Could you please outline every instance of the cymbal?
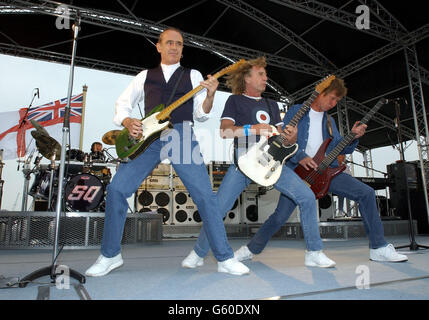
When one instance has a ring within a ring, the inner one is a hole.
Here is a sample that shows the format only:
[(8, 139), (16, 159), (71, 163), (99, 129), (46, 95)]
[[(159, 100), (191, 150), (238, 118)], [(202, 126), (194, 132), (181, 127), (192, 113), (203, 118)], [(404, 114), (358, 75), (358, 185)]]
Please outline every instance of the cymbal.
[(33, 130), (32, 132), (31, 130), (31, 135), (33, 136), (36, 141), (36, 145), (38, 149), (39, 152), (46, 158), (50, 160), (52, 160), (53, 156), (55, 156), (55, 160), (60, 160), (61, 156), (61, 145), (53, 138), (48, 135), (37, 130)]
[(122, 130), (112, 130), (105, 133), (102, 138), (103, 143), (110, 145), (115, 145), (116, 138), (121, 131)]
[(44, 135), (49, 136), (49, 134), (43, 126), (35, 120), (31, 119), (33, 120), (30, 120), (30, 121), (33, 125), (36, 130), (42, 134), (46, 134)]

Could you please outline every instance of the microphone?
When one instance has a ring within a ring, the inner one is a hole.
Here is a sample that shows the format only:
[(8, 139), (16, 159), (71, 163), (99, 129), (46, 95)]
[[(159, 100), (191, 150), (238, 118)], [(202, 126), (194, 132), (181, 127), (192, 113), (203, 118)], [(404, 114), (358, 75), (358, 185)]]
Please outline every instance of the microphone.
[(37, 92), (37, 96), (39, 100), (40, 99), (39, 92), (39, 88), (36, 88)]

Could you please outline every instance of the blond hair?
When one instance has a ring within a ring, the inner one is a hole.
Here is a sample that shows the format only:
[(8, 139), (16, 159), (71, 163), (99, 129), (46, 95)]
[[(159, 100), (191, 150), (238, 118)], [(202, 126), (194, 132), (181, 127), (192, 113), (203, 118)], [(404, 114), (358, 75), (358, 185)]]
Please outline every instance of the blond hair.
[(348, 90), (345, 86), (344, 80), (339, 78), (335, 78), (326, 89), (321, 92), (325, 95), (326, 95), (332, 92), (335, 92), (336, 96), (342, 98), (345, 96), (346, 96)]
[(255, 59), (246, 61), (241, 65), (234, 71), (226, 77), (226, 85), (231, 89), (233, 94), (243, 94), (246, 88), (245, 85), (245, 77), (250, 75), (251, 71), (254, 66), (261, 67), (265, 68), (267, 64), (266, 63), (265, 57), (260, 57)]

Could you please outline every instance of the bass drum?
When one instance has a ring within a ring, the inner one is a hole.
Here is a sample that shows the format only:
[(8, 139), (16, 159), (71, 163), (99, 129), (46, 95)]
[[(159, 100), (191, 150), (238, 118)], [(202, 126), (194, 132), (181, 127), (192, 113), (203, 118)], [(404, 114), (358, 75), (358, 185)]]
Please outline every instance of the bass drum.
[(95, 211), (104, 200), (104, 186), (100, 179), (93, 175), (88, 173), (84, 173), (73, 176), (67, 183), (65, 189), (65, 199), (67, 206), (73, 211), (79, 211), (84, 212)]

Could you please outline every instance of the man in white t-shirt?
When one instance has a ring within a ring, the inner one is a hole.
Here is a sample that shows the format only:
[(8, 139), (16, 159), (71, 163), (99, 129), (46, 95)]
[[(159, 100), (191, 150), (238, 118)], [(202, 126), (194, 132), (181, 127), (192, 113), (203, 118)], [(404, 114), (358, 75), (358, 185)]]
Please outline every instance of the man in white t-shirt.
[[(317, 168), (318, 164), (312, 159), (324, 140), (333, 138), (326, 151), (327, 155), (343, 138), (340, 134), (332, 117), (328, 115), (328, 111), (335, 107), (337, 103), (346, 95), (347, 90), (342, 79), (336, 78), (331, 82), (330, 86), (320, 93), (311, 105), (310, 111), (305, 114), (298, 123), (298, 132), (297, 141), (299, 148), (296, 154), (287, 161), (285, 165), (294, 170), (299, 164), (308, 170)], [(358, 203), (366, 233), (369, 239), (370, 259), (374, 261), (383, 261), (398, 262), (408, 260), (407, 256), (397, 253), (392, 244), (387, 244), (384, 233), (376, 202), (374, 190), (349, 174), (343, 172), (333, 178), (328, 191), (352, 200)], [(268, 241), (289, 218), (296, 206), (291, 199), (281, 195), (275, 211), (254, 236), (247, 246), (252, 253), (260, 253)], [(358, 144), (358, 138), (364, 135), (367, 125), (356, 122), (351, 130), (355, 135), (355, 139), (343, 149), (342, 154), (351, 154)], [(300, 109), (302, 105), (294, 105), (288, 111), (283, 121), (286, 125)], [(305, 221), (301, 221), (302, 228), (308, 232), (319, 232), (319, 230), (305, 225)], [(331, 167), (339, 166), (336, 159), (331, 165)], [(243, 260), (250, 258), (247, 254)]]

